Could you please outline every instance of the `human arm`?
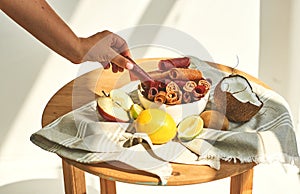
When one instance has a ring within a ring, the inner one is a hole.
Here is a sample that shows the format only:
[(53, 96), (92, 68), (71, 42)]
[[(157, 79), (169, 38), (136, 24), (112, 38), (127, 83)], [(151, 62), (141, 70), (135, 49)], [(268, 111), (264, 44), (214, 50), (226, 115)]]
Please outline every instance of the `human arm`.
[(100, 32), (86, 38), (79, 38), (60, 17), (54, 11), (45, 0), (0, 0), (0, 9), (16, 22), (49, 48), (70, 61), (76, 64), (88, 61), (97, 61), (103, 64), (107, 64), (110, 62), (114, 63), (113, 70), (115, 72), (120, 71), (124, 68), (131, 69), (130, 61), (121, 55), (127, 56), (131, 56), (126, 43), (122, 38), (115, 34), (108, 31)]

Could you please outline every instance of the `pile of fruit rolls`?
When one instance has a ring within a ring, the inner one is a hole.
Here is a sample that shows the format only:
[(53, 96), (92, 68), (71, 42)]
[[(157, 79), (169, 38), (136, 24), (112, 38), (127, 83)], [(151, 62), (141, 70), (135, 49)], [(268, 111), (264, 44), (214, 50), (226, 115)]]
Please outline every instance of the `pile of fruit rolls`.
[(190, 69), (190, 60), (187, 56), (182, 58), (176, 58), (172, 59), (162, 60), (158, 63), (158, 70), (150, 72), (149, 73), (155, 81), (153, 82), (146, 81), (141, 84), (142, 88), (141, 93), (142, 91), (143, 96), (149, 100), (158, 103), (171, 105), (182, 104), (188, 103), (200, 100), (209, 91), (211, 84), (209, 81), (204, 78), (201, 71), (196, 69)]

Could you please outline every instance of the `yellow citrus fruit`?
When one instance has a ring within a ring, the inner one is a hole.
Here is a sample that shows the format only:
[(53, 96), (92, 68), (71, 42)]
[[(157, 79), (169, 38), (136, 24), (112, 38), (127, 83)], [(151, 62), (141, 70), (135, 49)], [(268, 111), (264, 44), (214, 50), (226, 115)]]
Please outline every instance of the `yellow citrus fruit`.
[(138, 116), (136, 120), (136, 131), (139, 132), (148, 134), (153, 144), (161, 144), (166, 143), (175, 137), (177, 130), (176, 124), (173, 118), (169, 114), (162, 110), (158, 109), (146, 109), (141, 112)]
[(204, 123), (201, 117), (197, 115), (192, 115), (183, 119), (178, 125), (178, 138), (183, 141), (189, 141), (193, 139), (197, 136), (202, 132)]

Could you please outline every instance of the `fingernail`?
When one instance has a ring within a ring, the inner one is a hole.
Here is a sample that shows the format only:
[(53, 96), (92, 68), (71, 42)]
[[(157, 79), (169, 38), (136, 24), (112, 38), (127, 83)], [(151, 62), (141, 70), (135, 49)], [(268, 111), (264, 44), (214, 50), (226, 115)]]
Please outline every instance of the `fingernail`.
[(128, 62), (126, 65), (126, 69), (130, 70), (133, 69), (133, 64)]

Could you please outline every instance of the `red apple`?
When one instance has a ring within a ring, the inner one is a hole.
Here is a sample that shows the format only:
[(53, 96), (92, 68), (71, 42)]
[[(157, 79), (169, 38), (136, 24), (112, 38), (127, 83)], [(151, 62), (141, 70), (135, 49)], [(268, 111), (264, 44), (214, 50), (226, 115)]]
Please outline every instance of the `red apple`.
[(108, 121), (127, 122), (131, 119), (130, 118), (127, 111), (122, 108), (118, 103), (114, 102), (112, 98), (104, 96), (103, 97), (99, 97), (97, 101), (97, 108), (99, 113), (102, 117)]

